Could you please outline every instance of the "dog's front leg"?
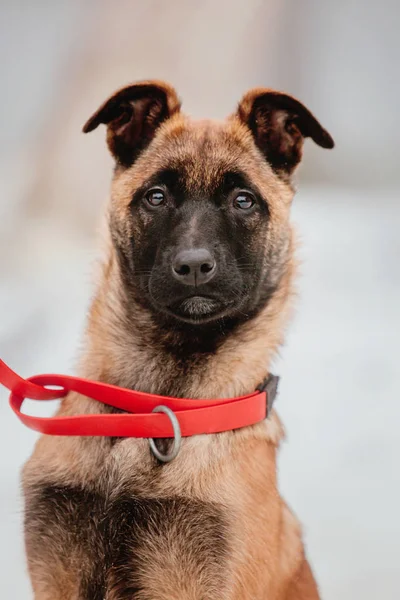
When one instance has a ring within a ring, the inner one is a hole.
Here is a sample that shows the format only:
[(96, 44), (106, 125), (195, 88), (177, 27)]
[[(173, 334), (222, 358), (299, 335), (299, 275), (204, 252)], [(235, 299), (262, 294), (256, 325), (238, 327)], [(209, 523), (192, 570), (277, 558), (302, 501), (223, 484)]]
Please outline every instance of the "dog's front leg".
[(60, 573), (57, 568), (53, 569), (51, 565), (34, 560), (30, 560), (28, 554), (28, 561), (29, 573), (33, 591), (34, 600), (80, 600), (78, 590), (78, 586), (72, 583), (70, 577), (66, 577), (64, 573)]
[(307, 559), (304, 559), (298, 571), (291, 582), (286, 597), (285, 595), (285, 600), (321, 600), (316, 582)]
[(74, 597), (64, 593), (62, 593), (58, 590), (52, 589), (46, 586), (46, 588), (42, 588), (34, 591), (34, 600), (78, 600), (78, 596), (74, 595)]

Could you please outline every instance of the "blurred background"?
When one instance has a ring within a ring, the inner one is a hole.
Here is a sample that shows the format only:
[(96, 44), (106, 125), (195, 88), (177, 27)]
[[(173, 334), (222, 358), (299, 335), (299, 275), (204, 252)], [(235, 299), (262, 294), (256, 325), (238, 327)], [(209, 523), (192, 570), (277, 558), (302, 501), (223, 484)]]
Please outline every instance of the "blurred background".
[[(399, 358), (400, 354), (400, 211), (398, 186), (399, 18), (399, 0), (364, 1), (360, 0), (218, 0), (189, 1), (81, 0), (0, 0), (1, 95), (0, 101), (0, 356), (24, 376), (45, 372), (73, 372), (92, 287), (91, 271), (97, 252), (97, 232), (110, 181), (112, 162), (106, 150), (104, 127), (85, 137), (80, 131), (83, 123), (106, 97), (121, 85), (143, 78), (164, 78), (177, 87), (186, 111), (195, 116), (221, 117), (231, 112), (244, 91), (253, 86), (275, 87), (298, 96), (336, 139), (336, 149), (329, 153), (306, 142), (304, 162), (298, 173), (299, 190), (292, 213), (302, 239), (298, 311), (275, 371), (283, 377), (278, 406), (289, 436), (280, 453), (279, 469), (282, 492), (303, 522), (307, 548), (325, 600), (399, 598), (400, 518)], [(0, 391), (0, 553), (1, 599), (32, 599), (26, 572), (23, 548), (19, 470), (31, 451), (37, 435), (21, 426), (7, 406), (7, 393)]]

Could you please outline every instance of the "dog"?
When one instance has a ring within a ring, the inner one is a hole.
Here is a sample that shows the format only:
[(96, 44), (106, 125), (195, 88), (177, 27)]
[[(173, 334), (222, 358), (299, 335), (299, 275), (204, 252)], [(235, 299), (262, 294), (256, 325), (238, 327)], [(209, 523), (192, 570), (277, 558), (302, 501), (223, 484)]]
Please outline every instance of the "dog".
[[(293, 304), (296, 269), (296, 243), (290, 220), (290, 209), (294, 193), (293, 174), (301, 159), (304, 139), (309, 137), (322, 148), (333, 148), (333, 139), (306, 107), (292, 96), (265, 88), (251, 89), (240, 101), (236, 111), (223, 122), (195, 121), (181, 113), (179, 97), (171, 86), (159, 81), (145, 81), (122, 88), (109, 98), (84, 125), (84, 133), (106, 124), (108, 146), (115, 160), (104, 255), (97, 290), (90, 309), (79, 373), (87, 378), (145, 392), (185, 398), (228, 398), (250, 393), (269, 375), (271, 362), (282, 342)], [(223, 433), (184, 438), (178, 457), (164, 465), (150, 452), (148, 440), (127, 438), (41, 436), (22, 473), (25, 508), (25, 539), (29, 571), (36, 600), (317, 600), (320, 596), (304, 550), (300, 524), (277, 491), (276, 454), (284, 431), (275, 411), (257, 425)], [(58, 415), (106, 412), (116, 410), (71, 392), (62, 402)], [(159, 440), (158, 447), (165, 450), (172, 440)]]

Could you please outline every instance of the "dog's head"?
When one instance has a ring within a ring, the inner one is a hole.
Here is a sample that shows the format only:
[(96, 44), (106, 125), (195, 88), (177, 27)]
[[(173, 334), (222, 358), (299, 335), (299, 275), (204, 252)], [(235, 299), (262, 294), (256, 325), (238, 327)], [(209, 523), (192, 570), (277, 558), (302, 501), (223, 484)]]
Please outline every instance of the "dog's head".
[(310, 137), (323, 148), (333, 148), (333, 140), (308, 110), (291, 96), (266, 89), (251, 90), (242, 99), (236, 112), (223, 122), (194, 121), (180, 113), (180, 102), (173, 88), (163, 83), (149, 81), (125, 87), (105, 102), (83, 127), (87, 133), (102, 123), (106, 124), (108, 145), (116, 161), (110, 213), (110, 229), (127, 292), (155, 314), (193, 324), (215, 321), (225, 317), (242, 319), (254, 314), (264, 306), (278, 287), (291, 258), (291, 234), (289, 211), (293, 193), (290, 177), (301, 159), (304, 138)]

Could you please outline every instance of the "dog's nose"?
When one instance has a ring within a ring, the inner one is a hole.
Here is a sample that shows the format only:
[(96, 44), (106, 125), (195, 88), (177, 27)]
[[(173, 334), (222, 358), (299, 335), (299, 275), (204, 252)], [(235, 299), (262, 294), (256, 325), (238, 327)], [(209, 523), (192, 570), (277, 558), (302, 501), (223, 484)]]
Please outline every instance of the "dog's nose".
[(182, 250), (177, 253), (173, 261), (172, 270), (174, 276), (177, 280), (186, 285), (196, 286), (206, 283), (212, 279), (215, 273), (216, 267), (215, 261), (210, 252), (204, 248), (193, 248), (195, 249)]

